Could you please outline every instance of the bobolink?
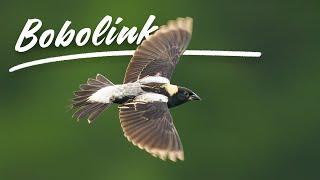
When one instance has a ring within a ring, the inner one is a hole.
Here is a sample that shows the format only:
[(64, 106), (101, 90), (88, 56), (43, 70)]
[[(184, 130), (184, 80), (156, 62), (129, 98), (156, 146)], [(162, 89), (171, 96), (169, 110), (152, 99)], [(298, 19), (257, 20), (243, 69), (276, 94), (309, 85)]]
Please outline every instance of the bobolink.
[(173, 161), (184, 159), (183, 147), (173, 121), (169, 108), (175, 107), (189, 101), (198, 100), (201, 98), (188, 88), (170, 84), (170, 79), (180, 57), (186, 49), (191, 38), (192, 32), (192, 18), (186, 18), (179, 18), (173, 21), (169, 21), (167, 25), (162, 26), (159, 30), (145, 40), (136, 50), (128, 66), (123, 83), (115, 85), (102, 75), (98, 74), (95, 79), (89, 78), (86, 84), (80, 85), (80, 90), (74, 92), (75, 97), (73, 98), (72, 107), (78, 110), (73, 115), (76, 119), (87, 118), (89, 123), (93, 122), (99, 115), (113, 103), (119, 104), (119, 115), (121, 124), (125, 137), (135, 145), (151, 154), (164, 160), (167, 158)]

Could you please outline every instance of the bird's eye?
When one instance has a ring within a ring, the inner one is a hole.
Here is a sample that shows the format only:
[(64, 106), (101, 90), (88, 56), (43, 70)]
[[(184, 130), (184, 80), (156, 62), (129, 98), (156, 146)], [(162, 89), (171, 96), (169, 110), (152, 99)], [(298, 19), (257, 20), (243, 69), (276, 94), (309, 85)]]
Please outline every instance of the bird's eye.
[(187, 98), (189, 95), (189, 93), (185, 91), (184, 94)]

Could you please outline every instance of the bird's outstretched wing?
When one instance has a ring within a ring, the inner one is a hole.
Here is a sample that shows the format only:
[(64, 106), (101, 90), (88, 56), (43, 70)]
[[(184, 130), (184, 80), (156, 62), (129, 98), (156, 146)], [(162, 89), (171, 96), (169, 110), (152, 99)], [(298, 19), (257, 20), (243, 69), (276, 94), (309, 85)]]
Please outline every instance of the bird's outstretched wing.
[(180, 57), (186, 49), (191, 39), (192, 31), (192, 18), (186, 17), (188, 18), (178, 18), (177, 20), (169, 21), (167, 25), (161, 26), (159, 30), (142, 42), (135, 52), (127, 68), (126, 75), (125, 73), (124, 83), (134, 82), (144, 77), (149, 76), (160, 76), (170, 79), (177, 63), (178, 63)]
[(144, 149), (151, 154), (164, 160), (168, 158), (173, 161), (176, 161), (177, 159), (184, 160), (184, 155), (183, 148), (177, 131), (175, 127), (169, 110), (166, 103), (162, 100), (168, 97), (158, 94), (152, 93), (148, 93), (143, 95), (137, 96), (135, 100), (129, 103), (127, 103), (119, 107), (121, 113), (119, 114), (121, 125), (123, 129), (125, 137), (135, 145), (142, 149)]

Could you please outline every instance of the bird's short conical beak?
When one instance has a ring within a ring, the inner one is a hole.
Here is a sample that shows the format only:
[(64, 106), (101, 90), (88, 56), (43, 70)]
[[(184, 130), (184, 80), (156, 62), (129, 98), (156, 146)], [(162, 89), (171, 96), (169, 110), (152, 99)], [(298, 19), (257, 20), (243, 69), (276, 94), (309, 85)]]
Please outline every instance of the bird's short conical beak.
[(189, 99), (190, 100), (201, 100), (201, 99), (198, 95), (194, 94), (190, 96)]

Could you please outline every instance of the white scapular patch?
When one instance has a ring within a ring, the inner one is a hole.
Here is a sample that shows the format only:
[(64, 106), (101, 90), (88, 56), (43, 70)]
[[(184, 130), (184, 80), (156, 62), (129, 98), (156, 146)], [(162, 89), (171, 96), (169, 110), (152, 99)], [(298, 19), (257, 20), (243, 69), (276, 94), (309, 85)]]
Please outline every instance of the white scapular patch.
[(100, 89), (96, 92), (92, 94), (92, 95), (88, 97), (88, 101), (91, 102), (108, 103), (112, 102), (111, 101), (111, 98), (114, 97), (119, 96), (118, 84), (114, 86), (108, 86)]
[(169, 84), (165, 84), (164, 87), (165, 89), (169, 94), (171, 96), (177, 93), (178, 91), (178, 86)]
[(151, 102), (157, 101), (160, 102), (168, 102), (168, 100), (167, 96), (155, 93), (146, 93), (141, 95), (140, 95), (135, 98), (136, 101)]
[(170, 82), (167, 78), (159, 76), (148, 76), (143, 78), (137, 81), (142, 84), (153, 83), (157, 83), (170, 84)]

